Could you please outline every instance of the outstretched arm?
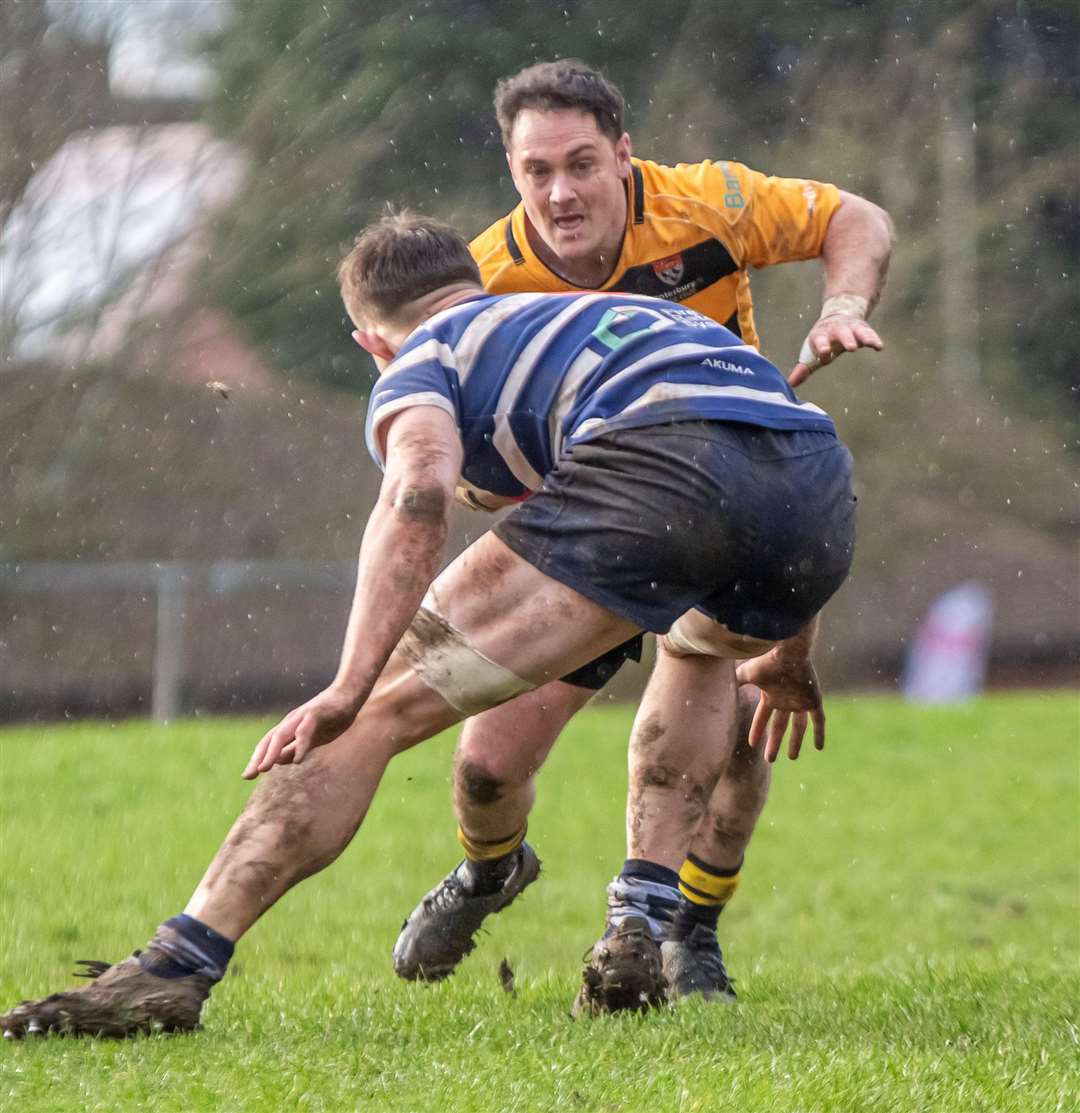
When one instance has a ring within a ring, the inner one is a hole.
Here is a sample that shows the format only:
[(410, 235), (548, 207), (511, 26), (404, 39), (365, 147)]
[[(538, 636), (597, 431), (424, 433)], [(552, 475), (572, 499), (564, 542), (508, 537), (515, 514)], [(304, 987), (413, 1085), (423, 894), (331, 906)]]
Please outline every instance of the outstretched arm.
[(827, 364), (844, 352), (866, 347), (882, 350), (882, 340), (866, 320), (880, 297), (894, 241), (893, 226), (888, 214), (874, 203), (841, 190), (842, 203), (830, 219), (821, 254), (825, 272), (825, 295), (821, 316), (811, 329), (789, 378), (792, 387), (801, 384), (819, 367)]
[(332, 742), (354, 721), (397, 643), (409, 625), (438, 569), (447, 533), (448, 517), (462, 462), (462, 449), (453, 418), (438, 407), (417, 405), (391, 418), (387, 434), (386, 469), (377, 504), (369, 519), (361, 546), (356, 587), (337, 675), (328, 688), (290, 713), (260, 741), (242, 775), (250, 780), (280, 760), (299, 762), (310, 748)]

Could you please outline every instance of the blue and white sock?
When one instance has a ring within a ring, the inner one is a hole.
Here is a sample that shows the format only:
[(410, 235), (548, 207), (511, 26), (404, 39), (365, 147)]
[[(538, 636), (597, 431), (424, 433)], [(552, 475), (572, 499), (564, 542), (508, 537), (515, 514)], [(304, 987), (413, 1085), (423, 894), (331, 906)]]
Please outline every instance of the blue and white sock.
[(676, 871), (644, 859), (627, 859), (619, 875), (608, 885), (607, 926), (605, 936), (610, 935), (622, 920), (630, 916), (642, 917), (647, 921), (651, 935), (659, 942), (664, 940), (674, 917), (684, 900), (679, 891), (679, 876)]
[(181, 914), (166, 921), (161, 927), (171, 929), (167, 932), (157, 931), (149, 948), (138, 956), (138, 960), (145, 969), (157, 976), (165, 978), (177, 978), (198, 974), (205, 976), (216, 982), (221, 980), (235, 949), (235, 943), (188, 914)]

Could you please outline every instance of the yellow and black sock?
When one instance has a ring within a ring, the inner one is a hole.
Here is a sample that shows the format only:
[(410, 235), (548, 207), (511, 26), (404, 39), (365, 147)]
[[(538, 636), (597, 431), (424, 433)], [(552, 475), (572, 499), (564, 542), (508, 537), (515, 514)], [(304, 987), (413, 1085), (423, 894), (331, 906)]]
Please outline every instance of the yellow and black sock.
[(687, 931), (695, 924), (702, 924), (715, 930), (720, 913), (734, 894), (740, 882), (742, 863), (732, 869), (710, 865), (691, 853), (684, 862), (679, 873), (679, 890), (685, 900), (675, 919), (676, 925), (683, 925)]
[(468, 892), (473, 896), (487, 895), (499, 890), (513, 869), (517, 856), (517, 852), (524, 841), (527, 830), (527, 824), (511, 835), (493, 840), (481, 840), (472, 838), (459, 826), (457, 832), (459, 840), (465, 852), (466, 860), (459, 871)]

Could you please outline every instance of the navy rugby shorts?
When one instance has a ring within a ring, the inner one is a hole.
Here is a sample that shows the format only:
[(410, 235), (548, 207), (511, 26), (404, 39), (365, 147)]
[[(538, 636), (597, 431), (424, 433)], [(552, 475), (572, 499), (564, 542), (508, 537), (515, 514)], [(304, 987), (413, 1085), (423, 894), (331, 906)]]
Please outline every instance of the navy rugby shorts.
[[(821, 431), (779, 431), (737, 423), (693, 421), (616, 431), (567, 451), (534, 494), (494, 527), (496, 534), (508, 547), (541, 571), (643, 629), (664, 634), (681, 614), (694, 607), (738, 634), (777, 641), (797, 633), (846, 580), (852, 562), (855, 533), (855, 501), (851, 485), (851, 454), (833, 433)], [(615, 670), (626, 656), (629, 643), (578, 671), (591, 681), (590, 669), (615, 654)], [(563, 679), (587, 688), (603, 685), (575, 680), (573, 674)]]

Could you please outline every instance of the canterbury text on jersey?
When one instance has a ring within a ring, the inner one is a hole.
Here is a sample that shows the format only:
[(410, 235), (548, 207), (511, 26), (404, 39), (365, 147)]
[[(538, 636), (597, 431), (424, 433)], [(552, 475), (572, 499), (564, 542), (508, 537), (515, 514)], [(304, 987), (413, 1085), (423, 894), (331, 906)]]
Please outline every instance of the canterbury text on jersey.
[[(837, 187), (813, 181), (768, 176), (735, 162), (705, 162), (668, 166), (633, 158), (628, 183), (628, 217), (620, 257), (603, 291), (639, 294), (680, 302), (722, 323), (751, 345), (758, 346), (747, 269), (819, 257), (830, 218), (841, 203)], [(520, 205), (473, 240), (470, 246), (486, 288), (493, 293), (580, 291), (539, 260), (528, 241), (524, 207)]]
[(392, 415), (419, 404), (440, 407), (454, 418), (465, 450), (461, 477), (478, 492), (515, 498), (537, 489), (564, 449), (612, 431), (687, 420), (714, 419), (787, 430), (835, 430), (831, 419), (818, 406), (798, 400), (777, 368), (728, 330), (695, 311), (657, 299), (597, 293), (572, 295), (524, 294), (503, 296), (481, 295), (444, 310), (413, 332), (376, 384), (370, 399), (366, 432), (368, 449), (383, 467), (383, 426)]

